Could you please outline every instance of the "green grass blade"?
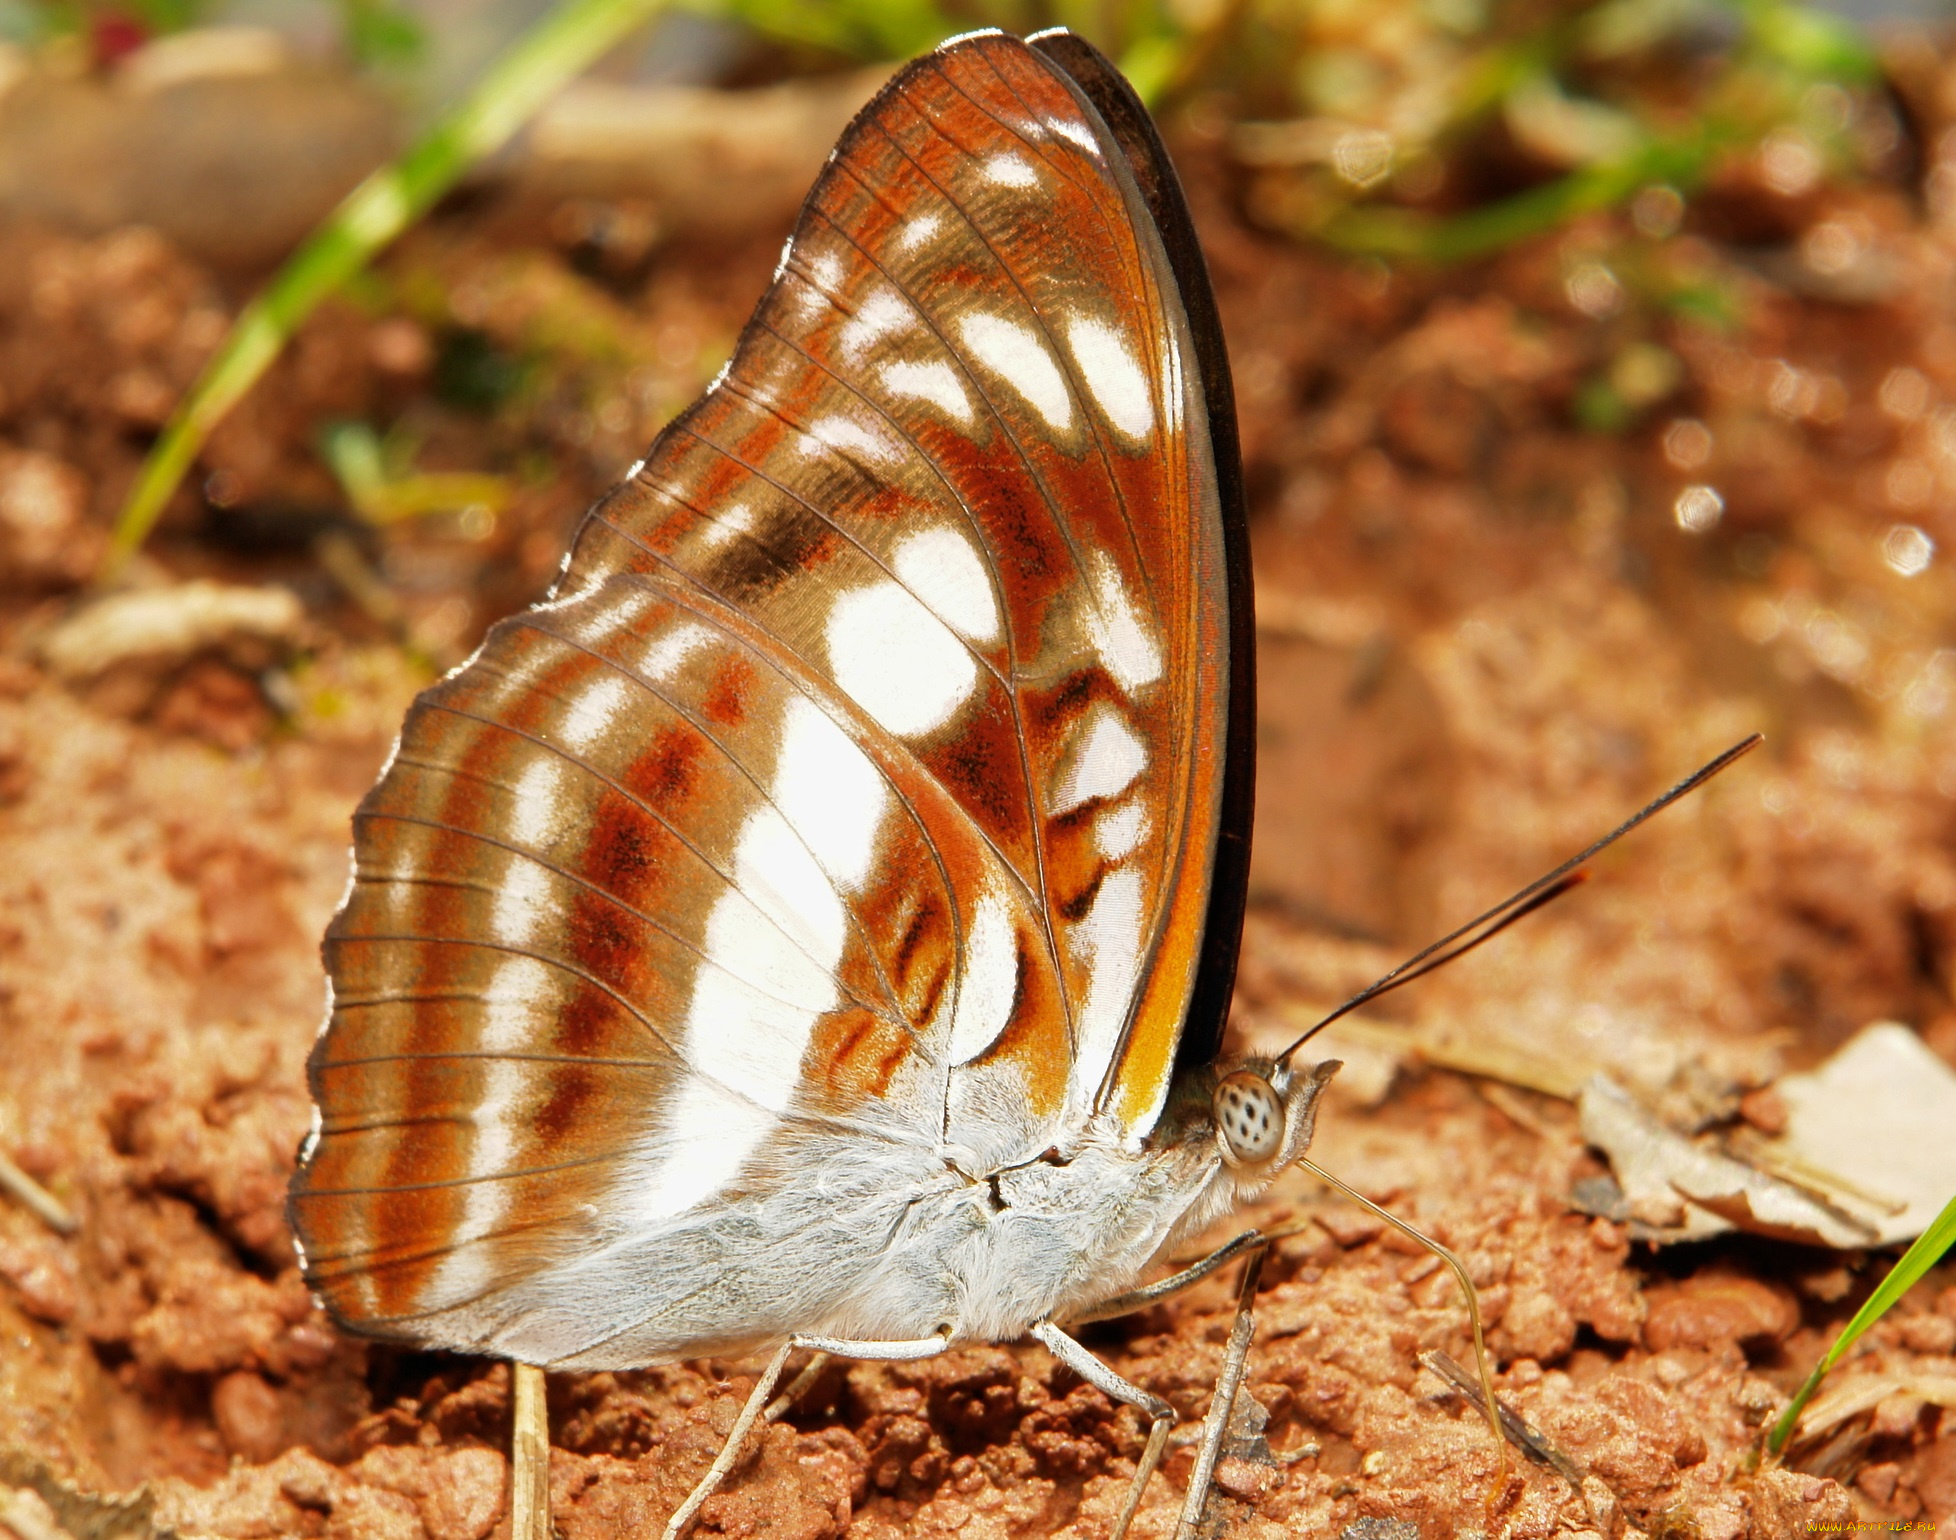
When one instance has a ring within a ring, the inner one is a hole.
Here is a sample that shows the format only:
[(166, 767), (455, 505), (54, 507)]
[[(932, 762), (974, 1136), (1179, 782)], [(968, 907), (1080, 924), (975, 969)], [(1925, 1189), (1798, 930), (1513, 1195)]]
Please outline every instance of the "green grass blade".
[(1732, 137), (1719, 125), (1707, 122), (1680, 140), (1653, 140), (1625, 159), (1587, 167), (1532, 189), (1455, 216), (1438, 218), (1403, 208), (1356, 206), (1337, 213), (1315, 233), (1328, 243), (1347, 251), (1444, 263), (1475, 259), (1557, 228), (1582, 215), (1615, 206), (1651, 183), (1694, 186), (1717, 151)]
[(1852, 1345), (1956, 1244), (1956, 1196), (1952, 1198), (1933, 1223), (1918, 1237), (1846, 1326), (1835, 1343), (1801, 1387), (1772, 1430), (1767, 1442), (1768, 1452), (1775, 1457), (1784, 1449), (1798, 1418), (1831, 1368), (1848, 1352)]
[(102, 575), (112, 576), (139, 548), (214, 427), (271, 363), (307, 315), (444, 194), (471, 166), (500, 147), (565, 84), (663, 6), (667, 0), (569, 0), (504, 51), (469, 93), (402, 157), (365, 178), (240, 314), (220, 347), (153, 447), (116, 522)]

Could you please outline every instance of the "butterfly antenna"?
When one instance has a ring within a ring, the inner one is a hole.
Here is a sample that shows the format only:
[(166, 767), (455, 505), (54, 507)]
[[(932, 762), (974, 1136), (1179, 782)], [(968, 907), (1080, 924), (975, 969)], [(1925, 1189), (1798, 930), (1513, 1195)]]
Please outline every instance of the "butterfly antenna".
[(1485, 912), (1426, 947), (1335, 1008), (1292, 1042), (1277, 1058), (1283, 1063), (1317, 1032), (1373, 1000), (1453, 962), (1588, 879), (1582, 869), (1596, 855), (1675, 802), (1694, 791), (1764, 741), (1757, 732), (1734, 745), (1672, 787), (1587, 848)]

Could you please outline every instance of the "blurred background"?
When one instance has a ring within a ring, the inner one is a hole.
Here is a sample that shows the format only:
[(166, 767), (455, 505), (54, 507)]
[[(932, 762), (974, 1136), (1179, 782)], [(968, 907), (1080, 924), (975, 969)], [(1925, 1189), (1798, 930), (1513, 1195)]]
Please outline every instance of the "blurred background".
[[(577, 519), (725, 362), (834, 135), (898, 61), (972, 26), (1075, 26), (1118, 60), (1156, 111), (1194, 203), (1233, 351), (1256, 544), (1262, 709), (1258, 842), (1236, 1033), (1274, 1043), (1432, 937), (1586, 844), (1669, 782), (1752, 730), (1767, 747), (1607, 857), (1588, 889), (1338, 1034), (1344, 1072), (1318, 1146), (1335, 1171), (1489, 1260), (1497, 1356), (1553, 1427), (1555, 1384), (1627, 1383), (1620, 1436), (1686, 1419), (1611, 1477), (1635, 1523), (1687, 1510), (1701, 1535), (1789, 1534), (1800, 1510), (1735, 1488), (1750, 1440), (1869, 1286), (1864, 1259), (1797, 1228), (1711, 1251), (1675, 1197), (1645, 1206), (1574, 1108), (1590, 1075), (1609, 1074), (1675, 1133), (1728, 1147), (1787, 1134), (1789, 1083), (1877, 1021), (1899, 1022), (1919, 1064), (1956, 1066), (1956, 15), (1930, 0), (1807, 6), (1779, 0), (580, 0), (0, 0), (0, 1151), (54, 1198), (70, 1229), (0, 1203), (0, 1483), (39, 1491), (78, 1535), (109, 1510), (55, 1502), (154, 1482), (162, 1521), (229, 1534), (359, 1532), (351, 1491), (386, 1490), (428, 1534), (483, 1534), (427, 1494), (489, 1491), (502, 1468), (386, 1476), (375, 1449), (433, 1461), (497, 1448), (501, 1372), (374, 1352), (335, 1336), (297, 1282), (282, 1207), (322, 992), (315, 943), (345, 884), (347, 824), (411, 697), (550, 583)], [(1862, 1361), (1864, 1396), (1808, 1447), (1828, 1516), (1938, 1517), (1956, 1512), (1956, 1280), (1945, 1267)], [(1445, 1484), (1463, 1455), (1369, 1464), (1398, 1434), (1309, 1412), (1303, 1379), (1265, 1399), (1326, 1449), (1306, 1528), (1364, 1513), (1474, 1524), (1479, 1496)], [(1353, 1347), (1355, 1384), (1417, 1386), (1375, 1300), (1458, 1330), (1457, 1307), (1349, 1226), (1298, 1268), (1351, 1281), (1323, 1329)], [(724, 1389), (670, 1375), (560, 1391), (559, 1457), (636, 1462)], [(1833, 1119), (1896, 1172), (1931, 1146), (1897, 1110), (1922, 1074), (1891, 1066)], [(858, 1485), (857, 1506), (921, 1525), (942, 1475), (901, 1461)], [(877, 1450), (861, 1386), (831, 1411)], [(1068, 1518), (1034, 1503), (1004, 1533), (1046, 1533)], [(1077, 1495), (1094, 1463), (1039, 1477)]]

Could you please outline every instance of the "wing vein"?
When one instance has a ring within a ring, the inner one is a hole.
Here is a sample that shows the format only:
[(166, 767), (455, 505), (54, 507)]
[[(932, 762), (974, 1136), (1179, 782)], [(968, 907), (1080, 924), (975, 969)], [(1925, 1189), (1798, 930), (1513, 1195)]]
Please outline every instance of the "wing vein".
[(776, 798), (731, 747), (708, 727), (703, 719), (652, 680), (552, 626), (531, 621), (532, 628), (589, 657), (642, 688), (688, 724), (701, 739), (712, 744), (766, 805), (773, 809), (826, 882), (849, 917), (850, 928), (881, 984), (890, 1019), (916, 1034), (898, 1010), (894, 986), (872, 941), (854, 897), (842, 891), (820, 862), (804, 834), (787, 815)]
[[(843, 538), (889, 579), (935, 616), (936, 612), (886, 564), (879, 553), (797, 490), (765, 473), (760, 467), (688, 424), (687, 429), (697, 440), (796, 503)], [(924, 461), (935, 469), (935, 462), (901, 425), (770, 323), (757, 317), (755, 326), (840, 383), (899, 433)], [(722, 389), (770, 415), (784, 426), (807, 437), (815, 437), (804, 424), (790, 417), (778, 403), (747, 385), (736, 373), (729, 376)], [(968, 639), (946, 624), (954, 638), (980, 668), (1009, 691), (1009, 683), (993, 662)], [(823, 449), (866, 475), (873, 475), (833, 445), (823, 443)]]
[[(905, 746), (873, 724), (863, 723), (854, 704), (793, 650), (783, 647), (778, 654), (757, 646), (726, 619), (730, 615), (771, 637), (758, 621), (634, 534), (609, 520), (600, 507), (593, 515), (677, 581), (665, 581), (650, 571), (618, 572), (617, 580), (643, 584), (719, 631), (746, 652), (751, 658), (819, 707), (832, 694), (847, 704), (844, 715), (862, 732), (872, 733), (890, 757), (900, 757), (934, 781)], [(959, 956), (963, 956), (963, 925), (956, 901), (957, 889), (938, 843), (910, 795), (894, 779), (886, 778), (896, 799), (907, 813), (930, 855), (953, 919), (954, 943)], [(1029, 906), (1037, 903), (1021, 876), (969, 811), (947, 794), (946, 802), (969, 832), (991, 852), (1000, 867), (1025, 895)], [(650, 482), (641, 484), (689, 510), (693, 505), (671, 490)], [(799, 677), (782, 666), (782, 658), (792, 658), (806, 672)], [(703, 605), (723, 607), (725, 616)]]
[[(438, 701), (426, 701), (425, 706), (510, 734), (550, 753), (619, 794), (671, 832), (674, 838), (730, 889), (741, 894), (769, 924), (812, 967), (831, 979), (853, 1003), (869, 1009), (869, 1004), (858, 997), (777, 920), (747, 896), (741, 885), (692, 841), (671, 820), (608, 775), (535, 734), (509, 724)], [(434, 820), (408, 820), (466, 835), (472, 835), (535, 860), (531, 852)], [(475, 776), (485, 784), (508, 790), (502, 783)], [(460, 770), (450, 770), (451, 774), (464, 775)]]
[[(362, 819), (383, 819), (460, 835), (530, 862), (553, 875), (591, 891), (667, 938), (705, 965), (717, 967), (772, 1003), (793, 1008), (795, 1002), (784, 1000), (712, 958), (673, 927), (626, 902), (558, 864), (476, 830), (463, 829), (434, 820), (389, 812), (361, 814)], [(406, 884), (494, 894), (500, 890), (488, 884), (427, 877), (400, 877), (385, 873), (360, 872), (357, 881), (391, 885)], [(484, 784), (501, 785), (464, 771), (402, 755), (397, 761), (419, 768), (433, 769)], [(871, 1005), (851, 995), (850, 1002), (872, 1010)], [(363, 936), (346, 936), (338, 939), (353, 941), (368, 939)], [(336, 1008), (346, 1002), (335, 996)]]
[[(324, 1071), (393, 1063), (459, 1061), (485, 1061), (580, 1065), (589, 1064), (632, 1069), (660, 1069), (682, 1061), (675, 1058), (643, 1059), (626, 1059), (569, 1054), (550, 1054), (535, 1052), (448, 1051), (364, 1055), (356, 1058), (317, 1061), (315, 1067)], [(467, 1000), (475, 997), (456, 994), (413, 997), (419, 999)]]

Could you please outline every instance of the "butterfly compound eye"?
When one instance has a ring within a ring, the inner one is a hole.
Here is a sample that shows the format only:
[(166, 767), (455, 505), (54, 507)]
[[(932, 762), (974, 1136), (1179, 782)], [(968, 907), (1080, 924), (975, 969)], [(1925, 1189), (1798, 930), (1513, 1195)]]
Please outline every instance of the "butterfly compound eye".
[(1224, 1154), (1231, 1164), (1259, 1164), (1276, 1156), (1281, 1145), (1284, 1123), (1283, 1106), (1276, 1092), (1264, 1078), (1250, 1071), (1240, 1070), (1227, 1075), (1215, 1088), (1213, 1110)]

